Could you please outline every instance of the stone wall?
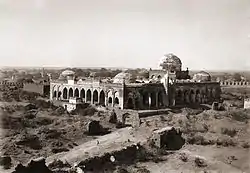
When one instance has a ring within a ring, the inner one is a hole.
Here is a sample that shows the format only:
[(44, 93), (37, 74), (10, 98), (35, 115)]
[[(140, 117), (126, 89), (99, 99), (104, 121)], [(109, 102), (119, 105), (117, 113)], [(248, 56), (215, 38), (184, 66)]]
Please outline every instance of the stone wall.
[(244, 100), (244, 109), (250, 109), (250, 98), (248, 98)]

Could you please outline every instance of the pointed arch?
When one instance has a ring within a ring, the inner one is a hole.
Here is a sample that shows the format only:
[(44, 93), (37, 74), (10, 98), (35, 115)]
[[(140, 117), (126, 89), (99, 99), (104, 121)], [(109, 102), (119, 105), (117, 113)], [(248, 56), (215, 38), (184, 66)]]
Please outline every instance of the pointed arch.
[(109, 97), (108, 100), (108, 104), (112, 104), (112, 97)]
[(74, 97), (77, 97), (78, 99), (79, 95), (79, 90), (80, 89), (76, 88), (74, 93)]
[(196, 103), (200, 103), (201, 101), (201, 93), (199, 89), (197, 91), (196, 89), (196, 94), (195, 101)]
[(153, 92), (150, 94), (151, 102), (151, 107), (155, 107), (156, 105), (156, 96), (155, 92)]
[(118, 97), (115, 97), (114, 104), (119, 105), (119, 101)]
[(195, 94), (193, 90), (191, 90), (189, 95), (189, 99), (190, 103), (194, 103), (195, 101)]
[(73, 97), (73, 89), (71, 87), (69, 90), (69, 98)]
[(149, 93), (148, 92), (144, 92), (142, 95), (143, 105), (144, 106), (148, 108), (149, 106)]
[(67, 99), (68, 95), (67, 97), (68, 94), (68, 92), (67, 88), (64, 88), (63, 91), (63, 99)]
[(98, 94), (97, 90), (94, 90), (93, 95), (93, 102), (96, 103), (98, 102)]
[(53, 93), (53, 97), (56, 98), (57, 96), (57, 91), (54, 91)]
[(90, 89), (88, 89), (86, 95), (86, 100), (87, 102), (91, 102), (91, 93)]
[(80, 92), (80, 98), (85, 98), (85, 91), (83, 87)]
[(62, 92), (60, 90), (58, 93), (58, 98), (61, 98)]
[(127, 105), (128, 109), (133, 109), (134, 108), (133, 99), (131, 97), (129, 98), (128, 99)]
[(100, 93), (99, 100), (100, 104), (103, 105), (105, 104), (105, 94), (103, 90), (102, 89)]

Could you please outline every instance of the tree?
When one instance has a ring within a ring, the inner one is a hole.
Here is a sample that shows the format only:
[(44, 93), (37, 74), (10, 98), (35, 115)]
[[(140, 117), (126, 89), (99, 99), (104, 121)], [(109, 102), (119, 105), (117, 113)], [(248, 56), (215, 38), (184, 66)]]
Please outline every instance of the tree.
[(241, 81), (241, 74), (239, 73), (234, 73), (233, 75), (233, 79), (236, 81)]

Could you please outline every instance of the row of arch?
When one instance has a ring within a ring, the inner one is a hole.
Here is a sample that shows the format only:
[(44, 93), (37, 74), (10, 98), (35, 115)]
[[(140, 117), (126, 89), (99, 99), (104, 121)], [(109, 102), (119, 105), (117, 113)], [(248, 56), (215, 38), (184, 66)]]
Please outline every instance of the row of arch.
[(147, 91), (144, 92), (140, 94), (140, 93), (135, 94), (137, 96), (132, 96), (130, 95), (134, 95), (130, 93), (129, 92), (127, 100), (125, 103), (125, 108), (132, 109), (158, 109), (163, 107), (164, 105), (163, 92), (161, 91), (158, 92), (152, 91), (153, 92)]
[[(119, 105), (120, 101), (116, 93), (116, 98), (115, 95), (116, 91), (112, 94), (107, 93), (105, 94), (104, 90), (100, 90), (99, 93), (96, 89), (94, 90), (88, 89), (86, 90), (83, 88), (80, 89), (76, 88), (75, 89), (71, 88), (64, 87), (62, 91), (60, 90), (53, 90), (53, 94), (52, 99), (61, 100), (68, 100), (71, 98), (82, 98), (83, 101), (87, 103), (95, 104), (97, 103), (101, 105)], [(111, 93), (111, 90), (110, 92)]]
[(208, 88), (210, 89), (202, 90), (199, 89), (195, 90), (180, 90), (182, 89), (176, 90), (175, 97), (175, 104), (178, 105), (186, 104), (199, 103), (206, 103), (217, 98), (218, 98), (219, 93), (218, 89), (214, 88)]
[(239, 86), (244, 85), (249, 85), (249, 82), (243, 81), (239, 82), (229, 81), (223, 81), (219, 83), (221, 84), (220, 85), (224, 86), (227, 85), (241, 85)]

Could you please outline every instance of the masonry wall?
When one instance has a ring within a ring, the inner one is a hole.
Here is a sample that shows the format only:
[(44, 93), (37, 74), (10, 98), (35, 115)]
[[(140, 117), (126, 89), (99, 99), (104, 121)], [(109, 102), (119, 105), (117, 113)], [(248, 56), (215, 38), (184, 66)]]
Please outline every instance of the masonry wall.
[(245, 99), (244, 102), (244, 109), (250, 109), (250, 99)]

